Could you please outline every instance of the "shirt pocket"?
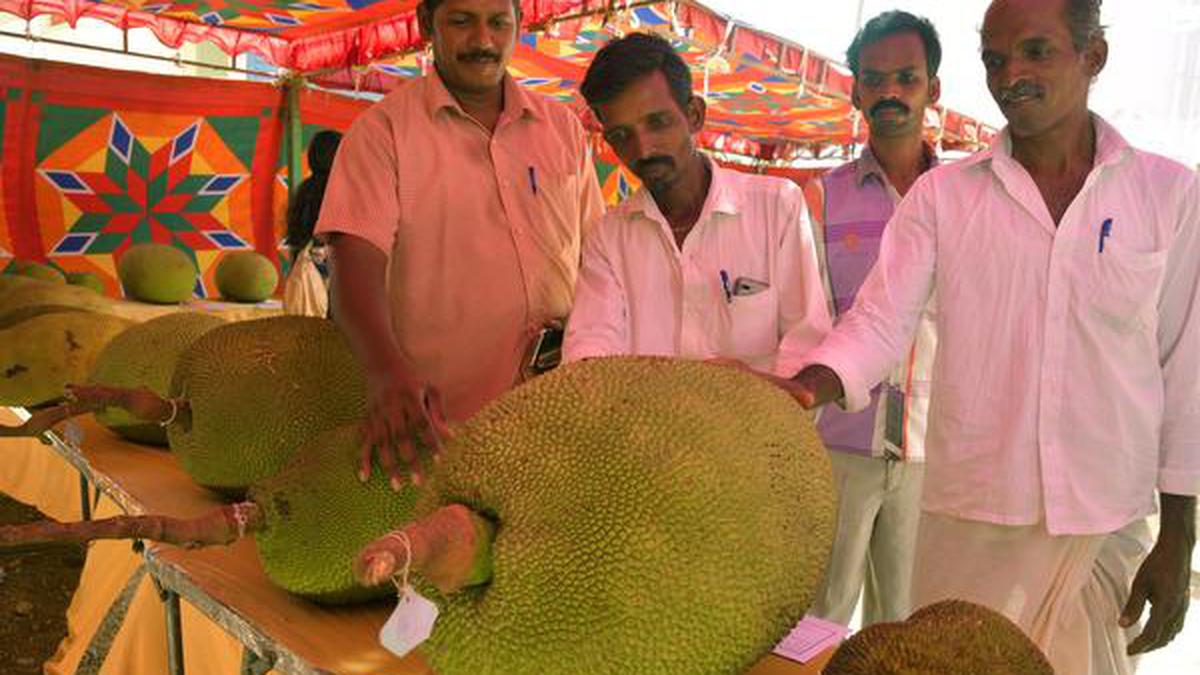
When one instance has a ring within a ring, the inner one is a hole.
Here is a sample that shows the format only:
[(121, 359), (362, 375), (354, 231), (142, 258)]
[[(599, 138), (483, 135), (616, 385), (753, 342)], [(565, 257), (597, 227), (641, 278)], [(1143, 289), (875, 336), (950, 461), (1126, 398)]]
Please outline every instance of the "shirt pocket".
[(1145, 332), (1156, 329), (1153, 314), (1164, 274), (1167, 251), (1142, 252), (1129, 248), (1111, 239), (1105, 241), (1103, 253), (1092, 249), (1088, 290), (1090, 315), (1117, 333), (1132, 333)]
[(579, 241), (581, 207), (579, 189), (579, 177), (573, 174), (561, 173), (539, 172), (534, 179), (536, 183), (531, 207), (534, 211), (533, 221), (542, 223), (544, 235), (556, 253), (564, 252), (577, 254)]
[(722, 313), (726, 324), (723, 328), (724, 339), (721, 348), (722, 356), (743, 359), (766, 356), (775, 352), (778, 345), (778, 306), (777, 293), (774, 288), (768, 288), (760, 292), (749, 295), (735, 295), (729, 302), (725, 304), (727, 311)]

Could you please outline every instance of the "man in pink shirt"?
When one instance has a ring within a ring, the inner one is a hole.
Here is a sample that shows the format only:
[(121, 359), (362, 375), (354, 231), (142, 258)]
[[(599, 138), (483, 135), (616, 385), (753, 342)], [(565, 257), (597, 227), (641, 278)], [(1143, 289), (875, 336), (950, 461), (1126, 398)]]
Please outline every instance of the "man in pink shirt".
[(543, 328), (566, 317), (571, 308), (582, 232), (602, 214), (603, 204), (585, 134), (572, 111), (521, 89), (505, 71), (520, 31), (519, 1), (513, 0), (425, 0), (417, 9), (422, 34), (433, 42), (434, 70), (428, 75), (404, 84), (360, 116), (342, 142), (327, 189), (317, 229), (332, 245), (333, 314), (367, 373), (370, 412), (364, 425), (360, 478), (368, 477), (373, 454), (398, 489), (406, 472), (419, 481), (418, 436), (431, 446), (445, 429), (443, 419), (462, 420), (520, 381), (527, 352)]
[(620, 354), (642, 354), (739, 360), (760, 371), (771, 372), (782, 341), (800, 350), (815, 346), (830, 326), (802, 191), (790, 181), (724, 169), (698, 151), (694, 136), (704, 127), (705, 102), (693, 93), (690, 70), (665, 39), (637, 32), (606, 45), (593, 60), (581, 89), (602, 124), (605, 137), (623, 163), (643, 181), (644, 188), (606, 216), (585, 241), (576, 306), (569, 321), (564, 347), (565, 360)]
[[(1133, 672), (1130, 656), (1167, 645), (1179, 631), (1187, 614), (1200, 464), (1200, 175), (1176, 162), (1135, 149), (1088, 107), (1088, 91), (1108, 60), (1099, 0), (994, 0), (984, 18), (981, 55), (990, 91), (1009, 123), (991, 149), (925, 173), (910, 190), (884, 232), (879, 258), (851, 308), (786, 386), (807, 406), (840, 399), (851, 410), (864, 406), (871, 388), (905, 355), (927, 299), (936, 292), (938, 347), (935, 359), (913, 592), (915, 606), (954, 596), (988, 605), (1012, 618), (1041, 646), (1060, 675)], [(1148, 554), (1137, 543), (1158, 498), (1161, 529)], [(1148, 601), (1152, 607), (1143, 630), (1136, 627)]]

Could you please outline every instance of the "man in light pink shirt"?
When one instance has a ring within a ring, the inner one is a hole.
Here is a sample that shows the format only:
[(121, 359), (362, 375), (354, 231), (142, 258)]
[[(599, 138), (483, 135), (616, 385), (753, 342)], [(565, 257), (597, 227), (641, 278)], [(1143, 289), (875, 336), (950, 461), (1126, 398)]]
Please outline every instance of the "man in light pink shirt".
[(585, 134), (575, 115), (564, 107), (521, 89), (505, 71), (519, 33), (519, 3), (514, 0), (425, 0), (417, 10), (423, 35), (432, 41), (435, 71), (403, 85), (360, 116), (341, 143), (316, 231), (331, 241), (333, 313), (367, 373), (370, 408), (364, 428), (360, 478), (368, 477), (373, 453), (398, 489), (405, 471), (419, 480), (417, 437), (432, 445), (445, 430), (442, 417), (461, 421), (520, 380), (527, 351), (542, 328), (565, 318), (571, 309), (582, 232), (602, 214), (603, 204)]
[(644, 187), (614, 211), (586, 238), (575, 308), (568, 324), (563, 353), (566, 360), (621, 354), (636, 354), (735, 359), (761, 371), (772, 372), (780, 345), (785, 340), (800, 350), (815, 346), (830, 326), (802, 191), (791, 181), (722, 169), (698, 151), (693, 136), (704, 127), (705, 102), (693, 94), (690, 70), (666, 40), (655, 36), (635, 33), (606, 45), (592, 62), (581, 89), (603, 126), (605, 137), (621, 160), (643, 181)]
[[(1189, 601), (1189, 568), (1195, 540), (1195, 495), (1200, 493), (1200, 177), (1186, 166), (1131, 148), (1112, 126), (1088, 110), (1088, 90), (1108, 59), (1098, 0), (995, 0), (984, 17), (981, 52), (989, 88), (1009, 123), (993, 148), (955, 164), (930, 170), (914, 185), (884, 232), (879, 258), (852, 307), (818, 349), (797, 362), (803, 369), (787, 386), (806, 405), (840, 399), (852, 410), (866, 403), (869, 390), (904, 356), (929, 294), (936, 293), (938, 338), (926, 449), (927, 459), (912, 600), (918, 606), (949, 596), (975, 601), (1004, 612), (1033, 637), (1061, 675), (1133, 672), (1129, 656), (1168, 644), (1182, 626)], [(1146, 516), (1154, 511), (1156, 491), (1161, 512), (1161, 531), (1148, 555), (1136, 544)], [(1135, 627), (1148, 601), (1153, 605), (1144, 629)]]

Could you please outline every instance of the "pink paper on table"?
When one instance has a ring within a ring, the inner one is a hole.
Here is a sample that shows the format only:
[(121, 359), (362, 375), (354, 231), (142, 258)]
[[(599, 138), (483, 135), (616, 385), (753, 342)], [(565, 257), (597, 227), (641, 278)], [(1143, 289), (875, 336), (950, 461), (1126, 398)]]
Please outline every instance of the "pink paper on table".
[(801, 663), (807, 663), (827, 649), (840, 643), (849, 634), (850, 629), (846, 626), (807, 615), (773, 650), (773, 654)]

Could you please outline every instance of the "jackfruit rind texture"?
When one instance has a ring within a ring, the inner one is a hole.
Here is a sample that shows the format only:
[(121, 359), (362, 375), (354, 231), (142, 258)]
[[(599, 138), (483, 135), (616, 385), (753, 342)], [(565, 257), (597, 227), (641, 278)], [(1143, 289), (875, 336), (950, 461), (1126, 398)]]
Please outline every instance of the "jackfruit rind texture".
[(72, 272), (65, 275), (67, 284), (74, 286), (88, 289), (102, 295), (106, 294), (106, 288), (104, 283), (98, 275), (90, 272)]
[[(195, 312), (176, 312), (161, 316), (131, 327), (111, 340), (98, 355), (88, 380), (93, 383), (126, 388), (147, 387), (160, 396), (168, 395), (176, 363), (181, 354), (201, 335), (226, 323), (222, 318)], [(121, 408), (108, 408), (95, 414), (96, 421), (122, 436), (141, 443), (167, 446), (167, 431), (157, 423), (138, 419)]]
[(334, 324), (326, 319), (295, 316), (278, 316), (225, 324), (202, 335), (180, 357), (171, 381), (172, 396), (188, 399), (192, 411), (187, 422), (168, 426), (168, 443), (189, 476), (203, 486), (236, 493), (258, 480), (277, 472), (297, 448), (323, 431), (364, 418), (366, 409), (365, 382), (359, 365)]
[(214, 277), (215, 282), (222, 298), (231, 301), (252, 303), (261, 302), (271, 297), (278, 285), (279, 277), (276, 267), (267, 257), (255, 251), (232, 251), (223, 255), (217, 266)]
[(109, 341), (133, 323), (127, 319), (80, 310), (67, 310), (36, 315), (0, 331), (0, 405), (28, 406), (42, 404), (64, 396), (66, 383), (83, 381), (92, 368), (96, 356)]
[(807, 416), (788, 396), (751, 374), (703, 363), (661, 358), (618, 357), (571, 364), (524, 385), (492, 402), (464, 425), (438, 464), (420, 512), (459, 502), (496, 521), (491, 582), (441, 600), (442, 613), (423, 651), (439, 675), (547, 673), (741, 673), (772, 648), (803, 615), (823, 574), (835, 526), (834, 490), (827, 453)]
[(864, 629), (841, 645), (824, 670), (827, 675), (956, 675), (968, 673), (972, 675), (1053, 675), (1053, 669), (1038, 647), (1011, 621), (997, 612), (977, 604), (959, 600), (947, 600), (920, 609), (905, 622), (877, 624)]
[(358, 422), (324, 432), (300, 448), (279, 472), (256, 483), (247, 494), (265, 513), (267, 528), (256, 534), (257, 549), (267, 577), (284, 590), (323, 604), (343, 604), (396, 595), (396, 589), (389, 584), (364, 589), (353, 579), (351, 562), (362, 547), (411, 520), (418, 492), (409, 483), (399, 492), (393, 492), (378, 467), (366, 484), (360, 484), (356, 476), (360, 444)]
[(197, 267), (189, 255), (181, 249), (172, 245), (155, 243), (139, 243), (128, 248), (118, 261), (118, 275), (125, 293), (130, 298), (148, 303), (169, 304), (184, 302), (193, 296), (198, 275)]
[(34, 281), (26, 283), (6, 284), (0, 281), (0, 321), (11, 313), (28, 307), (48, 305), (68, 306), (101, 312), (113, 308), (114, 302), (106, 297), (95, 293), (88, 289), (75, 286)]

